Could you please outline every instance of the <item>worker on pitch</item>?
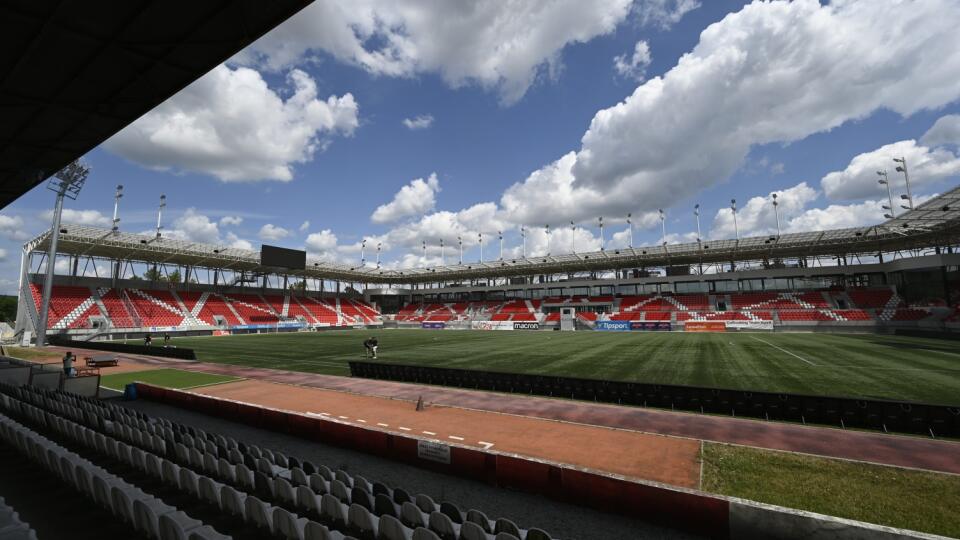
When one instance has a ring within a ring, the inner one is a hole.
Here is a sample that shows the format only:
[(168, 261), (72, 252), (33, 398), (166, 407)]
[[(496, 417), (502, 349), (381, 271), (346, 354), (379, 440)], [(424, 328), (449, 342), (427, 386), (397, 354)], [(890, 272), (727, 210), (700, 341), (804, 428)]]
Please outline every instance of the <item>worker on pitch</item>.
[(364, 341), (363, 343), (365, 350), (366, 356), (371, 357), (376, 360), (377, 357), (378, 341), (375, 336), (371, 336), (371, 337)]
[(68, 351), (63, 358), (62, 362), (63, 364), (63, 370), (66, 377), (73, 377), (73, 363), (75, 359), (72, 352)]

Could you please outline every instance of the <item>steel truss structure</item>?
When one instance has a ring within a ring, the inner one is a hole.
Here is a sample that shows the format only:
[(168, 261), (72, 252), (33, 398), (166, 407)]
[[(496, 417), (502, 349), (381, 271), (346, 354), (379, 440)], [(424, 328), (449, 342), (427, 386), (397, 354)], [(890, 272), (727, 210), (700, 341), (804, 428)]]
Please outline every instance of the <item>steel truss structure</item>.
[[(94, 227), (64, 224), (60, 232), (58, 254), (79, 258), (95, 258), (158, 265), (175, 265), (192, 269), (226, 270), (253, 275), (280, 275), (339, 282), (397, 285), (449, 282), (477, 279), (613, 271), (628, 269), (800, 260), (822, 257), (846, 258), (908, 251), (950, 248), (960, 245), (960, 190), (959, 186), (893, 219), (872, 226), (743, 238), (648, 246), (581, 253), (407, 269), (364, 268), (319, 260), (309, 260), (305, 269), (282, 269), (261, 266), (259, 252), (255, 251), (117, 231)], [(48, 248), (48, 231), (24, 244), (24, 256)]]

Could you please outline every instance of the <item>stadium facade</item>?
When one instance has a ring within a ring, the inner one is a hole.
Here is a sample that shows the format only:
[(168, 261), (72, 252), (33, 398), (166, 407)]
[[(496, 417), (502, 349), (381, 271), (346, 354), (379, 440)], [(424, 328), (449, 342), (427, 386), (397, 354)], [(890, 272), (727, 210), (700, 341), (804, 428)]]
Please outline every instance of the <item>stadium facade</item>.
[[(869, 331), (908, 327), (945, 331), (960, 329), (960, 251), (960, 188), (955, 188), (895, 218), (874, 226), (640, 247), (395, 270), (309, 259), (302, 269), (264, 266), (260, 252), (65, 223), (60, 229), (48, 331), (92, 337), (149, 332), (232, 333), (372, 326), (495, 329), (550, 329), (637, 330), (804, 329)], [(36, 334), (49, 230), (23, 245), (16, 331), (28, 337)]]

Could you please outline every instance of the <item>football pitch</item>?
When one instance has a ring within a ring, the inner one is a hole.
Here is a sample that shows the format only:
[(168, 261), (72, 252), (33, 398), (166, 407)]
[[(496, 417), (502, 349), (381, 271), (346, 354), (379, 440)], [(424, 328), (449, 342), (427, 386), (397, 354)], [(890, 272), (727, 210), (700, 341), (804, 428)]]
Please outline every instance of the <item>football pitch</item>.
[(365, 359), (361, 341), (374, 334), (380, 339), (379, 362), (630, 381), (807, 394), (894, 399), (952, 405), (960, 405), (960, 347), (956, 341), (884, 335), (789, 333), (737, 333), (699, 334), (642, 332), (501, 332), (428, 330), (346, 330), (342, 331), (172, 338), (172, 346), (194, 348), (200, 361), (348, 376), (348, 361)]

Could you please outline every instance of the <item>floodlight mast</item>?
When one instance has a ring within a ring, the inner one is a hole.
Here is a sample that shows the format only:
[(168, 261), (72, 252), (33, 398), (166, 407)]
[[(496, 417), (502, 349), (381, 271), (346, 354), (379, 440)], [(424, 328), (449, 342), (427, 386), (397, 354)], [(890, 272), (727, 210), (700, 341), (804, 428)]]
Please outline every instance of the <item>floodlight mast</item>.
[(740, 238), (737, 220), (736, 203), (736, 199), (731, 199), (731, 207), (733, 218), (735, 230), (735, 236), (737, 241), (739, 242)]
[(777, 199), (778, 195), (776, 193), (772, 193), (771, 196), (776, 218), (777, 230), (777, 238), (779, 239), (781, 235), (781, 226), (778, 208), (778, 203)]
[(904, 209), (914, 210), (914, 202), (912, 196), (909, 177), (905, 157), (901, 157), (899, 158), (893, 158), (893, 162), (899, 163), (895, 171), (904, 173), (906, 189), (906, 197), (909, 207)]
[(115, 196), (115, 202), (113, 214), (113, 219), (112, 232), (115, 234), (119, 233), (119, 225), (120, 219), (118, 215), (119, 202), (123, 195), (123, 185), (117, 185)]
[(696, 203), (694, 208), (694, 212), (696, 220), (697, 232), (697, 242), (700, 243), (701, 241), (700, 213), (700, 203)]
[(633, 246), (633, 230), (631, 218), (632, 214), (628, 212), (626, 221), (628, 226), (628, 230), (629, 246), (632, 250)]
[(47, 184), (47, 189), (56, 192), (56, 198), (52, 221), (47, 258), (47, 265), (38, 324), (36, 331), (36, 346), (40, 347), (46, 344), (46, 330), (49, 312), (49, 303), (51, 298), (57, 248), (64, 197), (75, 200), (83, 186), (90, 172), (90, 168), (78, 160), (71, 163), (55, 174)]
[(665, 227), (665, 215), (663, 209), (658, 209), (659, 217), (661, 223), (662, 233), (662, 244), (665, 245), (667, 244), (666, 238)]
[(889, 206), (882, 205), (882, 208), (890, 211), (890, 214), (884, 213), (883, 217), (887, 219), (892, 219), (896, 217), (896, 214), (893, 203), (892, 192), (888, 178), (887, 171), (885, 170), (880, 171), (876, 171), (877, 175), (882, 178), (878, 180), (878, 184), (885, 185), (887, 192)]

